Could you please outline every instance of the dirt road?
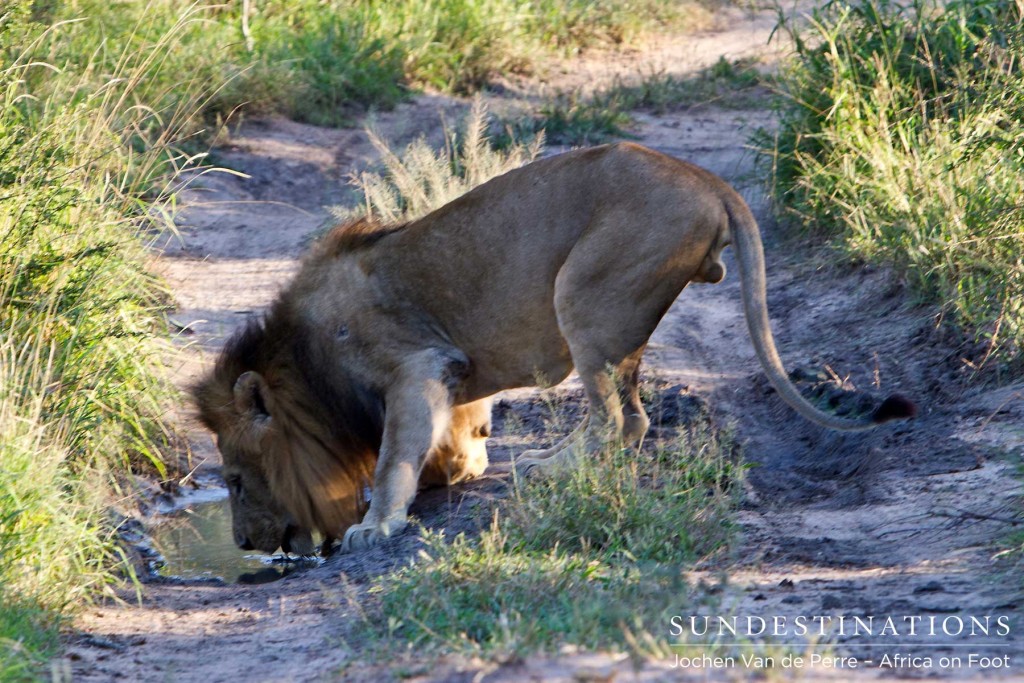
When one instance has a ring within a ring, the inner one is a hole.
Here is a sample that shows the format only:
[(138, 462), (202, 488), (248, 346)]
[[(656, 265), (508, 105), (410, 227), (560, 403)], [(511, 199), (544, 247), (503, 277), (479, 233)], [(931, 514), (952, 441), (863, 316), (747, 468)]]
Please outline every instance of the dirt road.
[[(829, 261), (779, 237), (746, 141), (751, 129), (773, 124), (766, 109), (730, 111), (708, 106), (658, 117), (638, 113), (637, 141), (713, 170), (737, 186), (757, 213), (768, 251), (771, 313), (777, 340), (787, 368), (830, 368), (839, 379), (882, 395), (896, 390), (916, 399), (922, 411), (917, 421), (859, 436), (842, 436), (805, 424), (780, 403), (761, 376), (743, 321), (734, 266), (723, 285), (689, 287), (666, 315), (644, 360), (649, 373), (686, 386), (706, 400), (718, 419), (733, 422), (752, 467), (740, 517), (744, 532), (729, 575), (726, 601), (737, 614), (968, 615), (1008, 614), (1019, 631), (1020, 581), (998, 572), (991, 544), (1008, 530), (999, 520), (1020, 495), (1009, 454), (1020, 454), (1024, 438), (1024, 384), (978, 389), (953, 340), (936, 328), (933, 309), (913, 306), (898, 273)], [(75, 622), (65, 653), (75, 681), (280, 681), (343, 678), (374, 680), (391, 670), (389, 662), (358, 663), (359, 585), (415, 553), (416, 540), (410, 533), (394, 544), (356, 558), (338, 556), (313, 570), (264, 586), (152, 583), (143, 586), (143, 603), (90, 607)], [(246, 123), (216, 155), (216, 162), (249, 175), (210, 174), (185, 194), (181, 244), (170, 244), (159, 263), (180, 305), (174, 320), (189, 330), (177, 375), (184, 386), (206, 364), (237, 324), (265, 305), (296, 267), (296, 259), (327, 218), (324, 206), (352, 200), (344, 178), (376, 159), (362, 129), (327, 130), (280, 120)], [(594, 57), (548, 73), (548, 87), (592, 83), (653, 68), (683, 74), (718, 60), (764, 51), (772, 16), (734, 14), (719, 23), (723, 29), (676, 41), (661, 41), (644, 51)], [(638, 671), (610, 654), (568, 654), (504, 667), (452, 659), (418, 671), (408, 657), (397, 659), (415, 680), (567, 680), (673, 680), (686, 674), (654, 661)], [(376, 127), (399, 146), (423, 132), (438, 135), (441, 112), (451, 122), (468, 103), (438, 96), (423, 96), (377, 118)], [(417, 500), (415, 513), (427, 524), (459, 529), (459, 496), (433, 491)], [(192, 427), (195, 456), (201, 468), (216, 468), (217, 456), (208, 436)], [(981, 653), (1013, 655), (1024, 673), (1024, 647), (1015, 633)], [(940, 635), (915, 651), (937, 657), (954, 651), (955, 638)], [(492, 447), (500, 476), (514, 446), (499, 431)], [(530, 85), (505, 90), (505, 99), (530, 98)], [(847, 643), (847, 649), (867, 659), (875, 650)], [(899, 667), (891, 673), (912, 677), (928, 672)], [(961, 668), (948, 674), (967, 678), (982, 672)], [(718, 583), (721, 575), (709, 572), (694, 579)], [(877, 676), (878, 668), (858, 671), (859, 676)], [(493, 107), (515, 106), (497, 97)]]

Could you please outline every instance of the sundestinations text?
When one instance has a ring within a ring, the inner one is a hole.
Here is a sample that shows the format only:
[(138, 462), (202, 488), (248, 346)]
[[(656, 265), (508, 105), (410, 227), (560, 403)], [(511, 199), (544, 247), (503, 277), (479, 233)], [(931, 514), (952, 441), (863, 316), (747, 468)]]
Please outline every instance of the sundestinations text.
[(810, 636), (883, 637), (946, 636), (950, 637), (1007, 636), (1010, 632), (1010, 624), (1008, 616), (947, 616), (915, 615), (878, 617), (867, 616), (798, 615), (793, 617), (777, 616), (765, 618), (757, 616), (733, 617), (688, 616), (677, 615), (670, 618), (670, 632), (672, 636), (692, 635), (697, 636), (713, 635), (743, 637), (772, 636)]

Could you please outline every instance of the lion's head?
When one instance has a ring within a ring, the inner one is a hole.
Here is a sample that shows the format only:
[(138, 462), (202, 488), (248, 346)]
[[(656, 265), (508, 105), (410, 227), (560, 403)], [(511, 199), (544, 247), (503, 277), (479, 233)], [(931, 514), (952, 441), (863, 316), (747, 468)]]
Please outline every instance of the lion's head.
[(311, 532), (317, 530), (329, 538), (337, 537), (349, 526), (359, 521), (365, 506), (364, 492), (371, 479), (382, 433), (383, 408), (379, 399), (331, 363), (325, 342), (296, 322), (286, 297), (278, 301), (263, 321), (252, 321), (228, 342), (211, 371), (192, 389), (202, 422), (215, 433), (223, 461), (223, 475), (229, 490), (235, 543), (241, 548), (311, 554), (314, 550)]

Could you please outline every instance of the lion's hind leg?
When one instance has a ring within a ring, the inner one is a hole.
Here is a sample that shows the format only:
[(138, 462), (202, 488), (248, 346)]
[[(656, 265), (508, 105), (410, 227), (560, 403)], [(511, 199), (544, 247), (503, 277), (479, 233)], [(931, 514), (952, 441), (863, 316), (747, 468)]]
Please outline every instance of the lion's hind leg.
[(629, 234), (621, 227), (632, 223), (629, 215), (610, 212), (593, 225), (575, 246), (556, 277), (554, 302), (559, 326), (584, 387), (589, 406), (589, 417), (579, 441), (567, 444), (544, 460), (533, 458), (523, 460), (521, 469), (531, 468), (543, 471), (574, 464), (581, 455), (594, 453), (610, 441), (640, 442), (648, 430), (649, 421), (640, 401), (638, 384), (640, 361), (648, 340), (665, 312), (699, 266), (700, 261), (677, 253), (677, 245), (658, 240), (625, 243), (622, 236)]
[(647, 432), (650, 425), (650, 421), (642, 404), (639, 391), (640, 364), (646, 344), (625, 359), (616, 370), (617, 379), (619, 383), (619, 394), (623, 412), (622, 438), (625, 443), (632, 446), (639, 446)]
[(546, 470), (575, 464), (577, 458), (596, 452), (609, 443), (619, 442), (632, 446), (639, 446), (647, 432), (650, 422), (639, 396), (639, 374), (640, 362), (644, 349), (639, 348), (612, 370), (607, 364), (599, 369), (579, 369), (590, 407), (590, 414), (571, 435), (554, 447), (541, 451), (526, 451), (517, 460), (517, 467), (524, 473), (536, 470), (542, 473)]
[(613, 374), (607, 371), (604, 363), (581, 362), (577, 366), (589, 405), (589, 415), (576, 439), (563, 442), (558, 450), (543, 459), (520, 457), (517, 461), (517, 469), (524, 474), (537, 473), (544, 474), (575, 465), (579, 458), (597, 452), (610, 440), (621, 438), (624, 419), (622, 408)]

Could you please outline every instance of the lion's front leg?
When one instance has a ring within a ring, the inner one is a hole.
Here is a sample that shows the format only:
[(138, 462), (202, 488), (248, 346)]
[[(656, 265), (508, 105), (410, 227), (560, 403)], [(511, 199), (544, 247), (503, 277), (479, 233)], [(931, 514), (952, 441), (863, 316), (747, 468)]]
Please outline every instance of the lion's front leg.
[(403, 376), (387, 391), (384, 433), (374, 477), (373, 494), (370, 507), (361, 523), (354, 525), (347, 530), (342, 541), (342, 552), (348, 552), (368, 548), (401, 531), (407, 524), (407, 513), (416, 493), (419, 477), (427, 455), (446, 434), (451, 419), (453, 375), (450, 356), (439, 352), (423, 352), (418, 359), (403, 370)]

